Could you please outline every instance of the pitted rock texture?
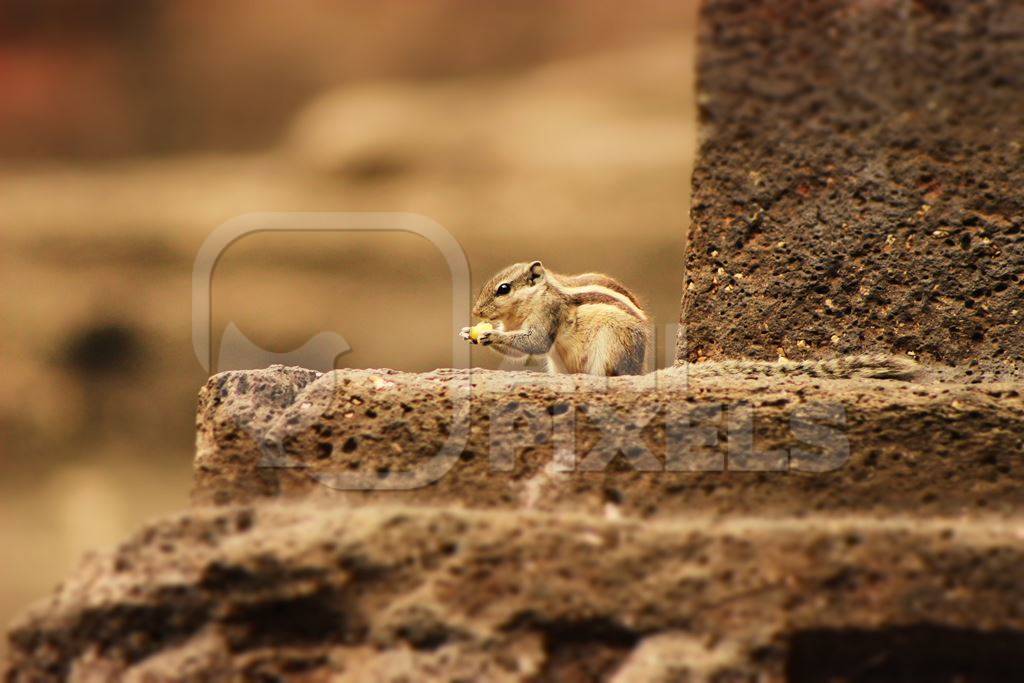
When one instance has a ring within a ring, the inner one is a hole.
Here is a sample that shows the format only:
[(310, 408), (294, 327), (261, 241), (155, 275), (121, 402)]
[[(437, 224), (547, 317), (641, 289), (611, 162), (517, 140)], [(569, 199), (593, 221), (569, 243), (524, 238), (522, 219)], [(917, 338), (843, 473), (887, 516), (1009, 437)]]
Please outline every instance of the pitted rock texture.
[[(257, 495), (266, 491), (259, 481), (245, 475), (249, 470), (247, 461), (260, 451), (260, 438), (278, 419), (281, 412), (293, 404), (297, 394), (323, 373), (311, 370), (277, 365), (267, 369), (222, 374), (220, 381), (207, 383), (200, 393), (201, 410), (197, 412), (196, 427), (197, 456), (194, 464), (195, 472), (202, 472), (211, 485), (223, 490), (237, 491), (239, 495)], [(225, 466), (214, 469), (203, 469), (203, 455), (213, 443), (231, 449), (238, 454), (246, 453), (245, 458), (233, 459), (229, 456), (220, 462)]]
[[(193, 681), (197, 680), (402, 681), (782, 681), (843, 680), (807, 677), (807, 671), (839, 675), (856, 669), (868, 681), (890, 680), (908, 662), (926, 661), (946, 675), (971, 674), (962, 680), (994, 680), (1023, 666), (1024, 617), (1021, 608), (1024, 521), (1012, 520), (813, 518), (755, 518), (609, 521), (567, 514), (461, 511), (408, 507), (342, 508), (306, 504), (202, 509), (150, 525), (111, 554), (89, 558), (49, 601), (21, 619), (12, 629), (9, 681)], [(871, 661), (853, 661), (862, 650), (886, 655)]]
[[(321, 496), (355, 505), (384, 502), (588, 512), (601, 515), (673, 516), (702, 511), (729, 513), (801, 514), (815, 510), (944, 514), (984, 511), (1012, 514), (1024, 506), (1024, 395), (1019, 384), (908, 383), (899, 381), (705, 377), (679, 368), (646, 377), (601, 378), (476, 370), (413, 374), (387, 370), (338, 370), (312, 379), (297, 391), (298, 370), (278, 367), (256, 373), (230, 372), (213, 377), (201, 393), (194, 496), (198, 503), (230, 503), (277, 497)], [(267, 401), (273, 402), (274, 418), (268, 418)], [(279, 373), (280, 391), (274, 389), (274, 373)]]
[(687, 275), (682, 312), (681, 359), (736, 357), (821, 357), (873, 350), (915, 354), (927, 361), (974, 366), (978, 375), (1020, 377), (1024, 359), (1024, 49), (1024, 5), (996, 0), (890, 0), (707, 0), (702, 15), (699, 70), (702, 145), (693, 180), (692, 221), (686, 260)]

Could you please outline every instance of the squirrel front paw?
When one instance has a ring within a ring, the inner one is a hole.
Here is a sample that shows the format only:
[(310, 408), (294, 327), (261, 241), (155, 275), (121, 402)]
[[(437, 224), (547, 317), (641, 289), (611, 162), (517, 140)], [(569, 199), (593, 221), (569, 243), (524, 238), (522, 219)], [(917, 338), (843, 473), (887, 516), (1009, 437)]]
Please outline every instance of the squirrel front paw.
[(495, 340), (496, 342), (501, 333), (499, 330), (479, 330), (476, 334), (476, 341), (473, 343), (478, 343), (485, 346), (491, 345)]
[(492, 331), (496, 332), (493, 325), (485, 320), (472, 327), (464, 327), (460, 332), (460, 336), (474, 344), (481, 344), (488, 345), (492, 342), (484, 342), (485, 335), (489, 335)]

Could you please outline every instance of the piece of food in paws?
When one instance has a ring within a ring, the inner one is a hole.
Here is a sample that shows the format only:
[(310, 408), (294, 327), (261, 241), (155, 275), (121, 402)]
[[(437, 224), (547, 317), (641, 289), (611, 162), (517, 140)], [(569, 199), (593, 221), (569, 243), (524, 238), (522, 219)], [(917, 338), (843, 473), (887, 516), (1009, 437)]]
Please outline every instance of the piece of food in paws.
[(470, 339), (475, 342), (479, 341), (479, 337), (482, 332), (492, 331), (494, 327), (490, 322), (481, 322), (471, 328), (469, 333)]

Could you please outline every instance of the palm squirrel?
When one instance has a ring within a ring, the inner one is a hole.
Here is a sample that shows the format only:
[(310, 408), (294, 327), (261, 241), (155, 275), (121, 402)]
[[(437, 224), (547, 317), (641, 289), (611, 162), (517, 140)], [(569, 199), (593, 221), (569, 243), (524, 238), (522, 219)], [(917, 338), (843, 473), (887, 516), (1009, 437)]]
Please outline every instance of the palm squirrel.
[(473, 309), (473, 315), (496, 324), (498, 328), (479, 333), (476, 339), (471, 338), (471, 328), (463, 328), (460, 335), (469, 341), (487, 346), (510, 358), (546, 354), (549, 373), (581, 373), (609, 376), (643, 373), (652, 335), (646, 314), (635, 296), (623, 285), (606, 275), (595, 273), (568, 276), (547, 271), (540, 261), (513, 264), (501, 271), (484, 285)]
[[(514, 264), (499, 272), (484, 285), (472, 310), (473, 316), (497, 325), (494, 329), (479, 332), (465, 326), (459, 335), (472, 343), (487, 346), (507, 357), (520, 358), (530, 355), (546, 355), (549, 373), (581, 373), (606, 376), (643, 374), (648, 357), (652, 355), (652, 328), (638, 298), (623, 285), (609, 276), (598, 273), (563, 275), (546, 270), (541, 261)], [(813, 377), (911, 380), (920, 374), (920, 366), (909, 358), (880, 354), (866, 354), (827, 360), (795, 361), (784, 359), (777, 361), (730, 360), (687, 365), (688, 374), (693, 377), (802, 375)]]

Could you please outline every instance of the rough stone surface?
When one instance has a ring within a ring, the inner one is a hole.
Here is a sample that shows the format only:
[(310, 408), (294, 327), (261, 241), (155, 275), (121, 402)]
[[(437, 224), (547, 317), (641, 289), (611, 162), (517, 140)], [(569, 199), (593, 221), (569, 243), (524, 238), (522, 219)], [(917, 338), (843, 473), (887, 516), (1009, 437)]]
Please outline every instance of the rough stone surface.
[[(296, 395), (322, 374), (316, 371), (292, 367), (274, 366), (268, 369), (222, 374), (219, 382), (208, 382), (200, 393), (201, 409), (197, 412), (196, 427), (197, 458), (194, 465), (197, 478), (202, 475), (208, 487), (235, 492), (240, 496), (258, 495), (267, 491), (260, 478), (247, 476), (253, 459), (260, 451), (260, 438), (278, 419), (281, 412), (293, 404)], [(204, 467), (204, 454), (216, 446), (233, 452), (220, 459), (220, 466), (215, 469)]]
[(921, 359), (976, 366), (987, 374), (1020, 373), (1024, 354), (1024, 91), (1024, 5), (994, 0), (708, 0), (702, 14), (699, 78), (703, 140), (695, 175), (679, 358), (776, 357), (780, 349), (791, 357), (818, 357), (869, 350), (915, 352)]
[[(683, 515), (698, 511), (801, 514), (813, 510), (950, 514), (983, 510), (1013, 514), (1024, 504), (1024, 429), (1024, 387), (1008, 384), (910, 383), (900, 381), (688, 377), (681, 368), (649, 377), (603, 379), (475, 370), (412, 374), (386, 370), (349, 370), (326, 373), (294, 392), (297, 369), (278, 368), (257, 373), (231, 372), (213, 377), (201, 394), (194, 494), (198, 502), (228, 503), (265, 497), (318, 495), (354, 504), (389, 501), (652, 516)], [(450, 461), (411, 489), (404, 489), (403, 474), (427, 471), (446, 442), (453, 444)], [(351, 485), (376, 489), (371, 492), (338, 490)], [(277, 410), (275, 420), (265, 419), (270, 401)]]
[[(11, 681), (155, 681), (233, 680), (370, 681), (784, 681), (833, 680), (854, 668), (868, 681), (889, 680), (909, 662), (925, 662), (944, 675), (971, 674), (970, 680), (1001, 680), (1024, 664), (1024, 614), (1021, 610), (1024, 521), (891, 518), (883, 521), (843, 518), (781, 519), (757, 518), (609, 521), (567, 514), (461, 511), (409, 507), (352, 509), (298, 505), (202, 509), (149, 526), (111, 554), (89, 559), (49, 602), (19, 621), (12, 630)], [(887, 653), (879, 660), (863, 662), (863, 651)]]

